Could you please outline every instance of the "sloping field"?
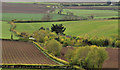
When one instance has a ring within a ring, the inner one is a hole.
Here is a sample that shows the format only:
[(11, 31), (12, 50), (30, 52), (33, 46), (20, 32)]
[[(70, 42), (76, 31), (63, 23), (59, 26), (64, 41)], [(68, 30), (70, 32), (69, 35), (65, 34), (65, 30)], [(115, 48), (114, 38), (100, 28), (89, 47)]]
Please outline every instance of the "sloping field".
[[(11, 25), (7, 22), (2, 21), (2, 39), (11, 39), (11, 34), (12, 34), (14, 33), (10, 31), (10, 29)], [(14, 35), (13, 37), (14, 39), (18, 39), (18, 37)]]
[[(73, 12), (73, 14), (78, 16), (85, 17), (92, 16), (90, 15), (94, 16), (95, 19), (100, 18), (107, 18), (118, 17), (118, 11), (110, 10), (100, 10), (88, 9), (89, 10), (85, 9), (64, 9), (63, 12), (63, 14), (66, 14), (66, 12)], [(57, 11), (57, 10), (56, 9), (56, 11)]]
[[(53, 6), (48, 7), (46, 7), (50, 5), (36, 4), (34, 4), (30, 3), (32, 4), (28, 3), (2, 3), (2, 20), (6, 21), (10, 21), (15, 19), (18, 20), (25, 20), (29, 21), (34, 20), (41, 20), (43, 16), (49, 13), (49, 12), (53, 12), (55, 9), (51, 7)], [(63, 18), (63, 15), (55, 14), (51, 13), (50, 15), (52, 20), (57, 20), (55, 19), (59, 20), (59, 19)]]
[(59, 64), (53, 61), (47, 57), (39, 50), (38, 51), (38, 47), (37, 49), (33, 44), (26, 42), (12, 41), (4, 41), (3, 39), (2, 44), (2, 63), (5, 64), (38, 64), (53, 65), (59, 65)]
[[(27, 13), (29, 14), (25, 13), (2, 13), (2, 20), (6, 21), (10, 21), (15, 19), (18, 20), (22, 21), (23, 20), (31, 21), (34, 20), (34, 21), (37, 20), (35, 21), (42, 20), (43, 16), (47, 14), (41, 14), (43, 13), (37, 14), (33, 14)], [(63, 15), (55, 14), (50, 14), (52, 20), (59, 20), (63, 18)]]
[(53, 25), (51, 24), (63, 24), (66, 28), (65, 34), (68, 35), (76, 35), (85, 36), (83, 35), (88, 34), (90, 36), (106, 36), (106, 37), (116, 34), (118, 34), (118, 20), (85, 20), (81, 21), (72, 21), (58, 22), (48, 22), (34, 23), (16, 23), (16, 27), (15, 31), (16, 30), (19, 32), (23, 32), (32, 33), (36, 30), (37, 30), (41, 27), (49, 28)]
[(33, 14), (37, 13), (35, 14), (42, 13), (48, 13), (48, 9), (49, 10), (55, 11), (53, 10), (55, 9), (46, 7), (48, 5), (43, 5), (39, 4), (39, 5), (34, 4), (30, 4), (18, 3), (2, 3), (2, 12), (5, 13), (35, 13)]
[(117, 10), (119, 8), (116, 6), (68, 6), (70, 7), (65, 7), (65, 9), (84, 9), (91, 10), (89, 9), (94, 10)]

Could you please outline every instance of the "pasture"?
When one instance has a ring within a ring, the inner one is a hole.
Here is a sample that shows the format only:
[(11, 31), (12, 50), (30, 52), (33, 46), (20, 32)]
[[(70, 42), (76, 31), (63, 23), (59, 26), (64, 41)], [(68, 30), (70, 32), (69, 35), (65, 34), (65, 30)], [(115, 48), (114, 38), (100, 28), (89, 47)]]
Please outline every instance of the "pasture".
[[(87, 17), (92, 15), (92, 17), (93, 15), (95, 19), (102, 18), (107, 18), (118, 17), (118, 12), (113, 10), (92, 10), (78, 9), (64, 9), (62, 14), (66, 14), (66, 12), (72, 12), (74, 15), (83, 17)], [(57, 10), (56, 11), (57, 13)]]
[(87, 34), (87, 35), (92, 36), (106, 36), (106, 37), (118, 34), (118, 20), (83, 20), (81, 21), (71, 21), (55, 22), (48, 22), (32, 23), (16, 23), (16, 27), (15, 31), (16, 30), (19, 32), (24, 32), (32, 34), (33, 32), (37, 30), (41, 27), (49, 28), (53, 25), (51, 24), (62, 24), (67, 28), (65, 32), (66, 35), (74, 35), (79, 36), (77, 35), (83, 36)]
[[(22, 21), (23, 20), (31, 21), (34, 20), (35, 21), (42, 20), (42, 17), (46, 14), (31, 14), (17, 13), (2, 13), (2, 20), (6, 21), (10, 21), (15, 19), (18, 20)], [(63, 18), (63, 15), (54, 14), (50, 14), (52, 20), (59, 20)]]
[[(13, 32), (10, 31), (10, 29), (11, 25), (7, 22), (4, 22), (3, 20), (2, 25), (2, 39), (11, 39), (11, 34), (14, 34)], [(13, 36), (14, 39), (18, 39), (19, 38), (14, 35)]]

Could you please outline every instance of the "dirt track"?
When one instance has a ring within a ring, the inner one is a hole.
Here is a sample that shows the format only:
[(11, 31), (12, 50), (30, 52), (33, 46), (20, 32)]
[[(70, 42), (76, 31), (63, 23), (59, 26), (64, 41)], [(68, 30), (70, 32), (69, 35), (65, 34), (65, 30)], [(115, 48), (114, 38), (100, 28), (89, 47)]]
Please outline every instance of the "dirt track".
[(56, 63), (48, 58), (39, 50), (32, 44), (27, 42), (23, 42), (11, 41), (2, 41), (2, 63), (5, 64), (45, 64), (54, 65), (58, 65), (58, 63)]
[(41, 13), (48, 13), (48, 10), (50, 10), (54, 11), (54, 9), (49, 7), (49, 8), (46, 7), (47, 5), (33, 4), (27, 4), (21, 3), (23, 4), (19, 3), (2, 3), (2, 12), (5, 13), (32, 13), (36, 14)]

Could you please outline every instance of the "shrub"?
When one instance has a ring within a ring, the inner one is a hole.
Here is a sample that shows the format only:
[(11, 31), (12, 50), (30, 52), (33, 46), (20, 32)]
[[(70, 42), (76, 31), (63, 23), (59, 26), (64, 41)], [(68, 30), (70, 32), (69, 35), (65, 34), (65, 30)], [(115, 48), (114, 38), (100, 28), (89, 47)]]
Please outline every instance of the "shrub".
[(115, 42), (115, 46), (120, 48), (120, 40), (118, 40)]
[(52, 55), (59, 56), (60, 55), (60, 51), (62, 48), (62, 46), (58, 41), (54, 40), (49, 40), (45, 45), (47, 50), (49, 51), (47, 52), (54, 54)]
[(74, 50), (72, 49), (68, 49), (66, 55), (65, 53), (65, 58), (70, 62), (71, 61), (74, 54)]
[(29, 38), (27, 37), (22, 38), (24, 37), (20, 37), (19, 40), (21, 41), (28, 42), (29, 40)]
[(33, 36), (36, 40), (37, 42), (44, 43), (45, 41), (44, 37), (45, 38), (48, 34), (45, 30), (40, 30), (35, 32), (34, 32)]

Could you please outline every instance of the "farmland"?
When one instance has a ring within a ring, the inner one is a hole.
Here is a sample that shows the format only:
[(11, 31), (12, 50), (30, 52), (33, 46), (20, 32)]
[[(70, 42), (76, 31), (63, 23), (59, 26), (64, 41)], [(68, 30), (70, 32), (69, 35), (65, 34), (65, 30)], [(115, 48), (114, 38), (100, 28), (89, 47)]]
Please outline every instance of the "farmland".
[(86, 10), (82, 9), (84, 10), (80, 9), (64, 9), (63, 12), (63, 14), (66, 14), (66, 12), (73, 12), (73, 14), (79, 16), (83, 17), (87, 17), (93, 15), (95, 19), (102, 18), (107, 18), (118, 17), (118, 12), (117, 11), (109, 10), (91, 10), (87, 9), (89, 10)]
[(65, 9), (81, 9), (86, 10), (84, 9), (93, 10), (110, 10), (108, 11), (113, 10), (118, 10), (118, 6), (67, 6), (69, 7), (65, 7)]
[[(42, 20), (42, 17), (46, 14), (31, 14), (17, 13), (3, 13), (2, 16), (3, 19), (2, 20), (6, 21), (10, 21), (15, 19), (18, 20), (22, 20), (20, 21), (25, 20), (30, 21), (34, 20), (35, 21)], [(52, 20), (58, 20), (62, 18), (64, 17), (62, 15), (54, 14), (50, 14)]]
[[(2, 24), (2, 38), (5, 39), (10, 39), (11, 38), (11, 34), (13, 34), (10, 30), (11, 25), (7, 22), (3, 21)], [(14, 39), (18, 39), (19, 38), (14, 35)]]
[[(52, 20), (58, 20), (64, 17), (62, 16), (64, 15), (55, 14), (51, 13), (49, 14), (48, 11), (52, 12), (56, 9), (50, 8), (52, 7), (48, 8), (47, 5), (43, 5), (39, 4), (41, 5), (27, 4), (21, 4), (17, 3), (19, 4), (13, 3), (3, 3), (2, 6), (3, 6), (2, 13), (2, 20), (6, 21), (10, 21), (15, 19), (18, 20), (29, 20), (27, 21), (36, 20), (42, 20), (42, 17), (47, 14), (48, 14), (50, 15)], [(8, 7), (9, 5), (9, 9)]]
[[(2, 58), (3, 70), (9, 70), (8, 68), (16, 68), (10, 70), (24, 70), (23, 68), (27, 68), (25, 70), (29, 70), (29, 68), (38, 68), (42, 70), (47, 70), (46, 67), (49, 70), (64, 70), (60, 68), (70, 69), (75, 67), (81, 70), (83, 70), (81, 68), (85, 69), (90, 67), (91, 68), (95, 68), (99, 67), (106, 68), (117, 68), (119, 67), (118, 62), (118, 56), (116, 56), (120, 53), (116, 51), (120, 50), (117, 48), (120, 47), (120, 42), (118, 39), (118, 21), (116, 17), (118, 17), (118, 11), (117, 6), (107, 6), (105, 5), (106, 3), (74, 3), (50, 3), (28, 2), (30, 3), (22, 2), (3, 2), (2, 7), (3, 7), (2, 14), (2, 37), (0, 41), (1, 42), (2, 40)], [(69, 52), (68, 51), (68, 47), (73, 49)], [(66, 55), (67, 53), (70, 53), (67, 56)], [(31, 69), (34, 70), (39, 70), (37, 69)], [(81, 18), (85, 18), (84, 20)], [(114, 16), (115, 19), (113, 19)], [(88, 6), (91, 5), (93, 6)], [(57, 25), (52, 25), (55, 24)]]
[(17, 30), (19, 32), (23, 32), (32, 33), (36, 30), (37, 30), (41, 27), (50, 28), (52, 24), (62, 24), (67, 28), (65, 32), (65, 34), (70, 35), (76, 35), (85, 36), (83, 35), (88, 34), (90, 36), (107, 36), (105, 37), (113, 35), (118, 34), (118, 25), (117, 27), (118, 23), (118, 20), (84, 20), (82, 21), (73, 21), (59, 22), (48, 22), (34, 23), (16, 23), (16, 27), (17, 26), (15, 30)]
[(2, 63), (5, 64), (38, 64), (53, 65), (59, 65), (59, 64), (53, 61), (47, 57), (39, 50), (32, 44), (27, 42), (23, 42), (11, 41), (2, 41), (3, 46), (2, 50), (3, 48), (2, 56), (3, 54), (2, 59), (3, 57)]

